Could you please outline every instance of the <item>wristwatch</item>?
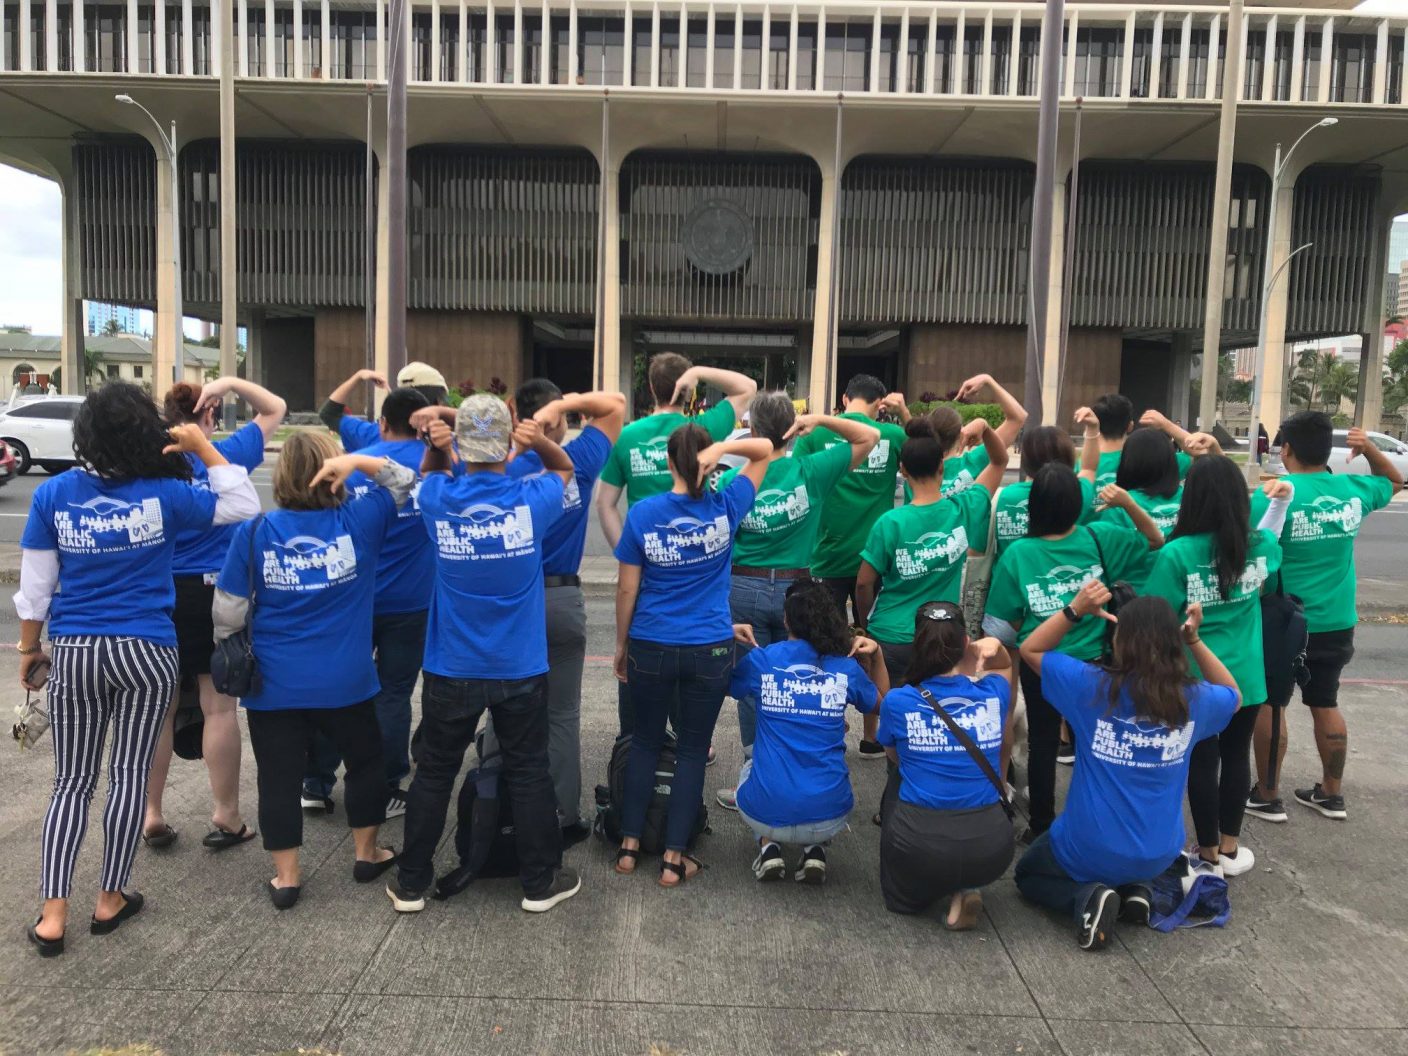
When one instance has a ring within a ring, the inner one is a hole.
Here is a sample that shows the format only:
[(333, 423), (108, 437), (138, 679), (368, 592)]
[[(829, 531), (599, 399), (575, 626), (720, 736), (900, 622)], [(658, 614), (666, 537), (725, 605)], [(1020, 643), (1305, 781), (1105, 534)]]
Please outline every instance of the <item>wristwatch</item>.
[(1072, 606), (1068, 604), (1061, 610), (1064, 617), (1070, 622), (1074, 624), (1080, 622), (1082, 616), (1075, 611)]

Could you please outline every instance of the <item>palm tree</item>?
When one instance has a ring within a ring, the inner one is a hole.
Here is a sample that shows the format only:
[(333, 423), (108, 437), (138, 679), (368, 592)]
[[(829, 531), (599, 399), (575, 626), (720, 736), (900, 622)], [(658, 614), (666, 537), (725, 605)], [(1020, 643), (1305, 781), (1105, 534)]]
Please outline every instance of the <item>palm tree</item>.
[(1341, 361), (1336, 361), (1330, 366), (1321, 382), (1321, 392), (1325, 410), (1331, 414), (1338, 413), (1344, 400), (1356, 397), (1358, 393), (1359, 379), (1359, 371), (1354, 365)]
[(102, 352), (85, 346), (83, 350), (85, 385), (96, 376), (101, 380), (103, 373), (104, 356)]
[(103, 330), (103, 334), (107, 336), (115, 336), (121, 333), (121, 327), (119, 323), (115, 318), (111, 318), (105, 324)]

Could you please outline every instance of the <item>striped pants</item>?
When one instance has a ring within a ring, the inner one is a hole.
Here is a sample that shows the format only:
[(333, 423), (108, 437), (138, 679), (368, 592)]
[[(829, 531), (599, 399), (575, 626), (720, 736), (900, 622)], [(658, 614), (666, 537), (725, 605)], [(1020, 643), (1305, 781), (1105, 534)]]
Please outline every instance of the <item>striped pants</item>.
[(87, 829), (88, 814), (109, 733), (112, 741), (108, 769), (109, 792), (103, 818), (104, 846), (101, 890), (118, 891), (128, 883), (143, 823), (148, 777), (154, 750), (178, 680), (178, 649), (139, 639), (102, 636), (63, 636), (52, 639), (53, 665), (48, 697), (55, 762), (54, 788), (42, 831), (41, 897), (68, 898), (71, 892), (75, 863)]

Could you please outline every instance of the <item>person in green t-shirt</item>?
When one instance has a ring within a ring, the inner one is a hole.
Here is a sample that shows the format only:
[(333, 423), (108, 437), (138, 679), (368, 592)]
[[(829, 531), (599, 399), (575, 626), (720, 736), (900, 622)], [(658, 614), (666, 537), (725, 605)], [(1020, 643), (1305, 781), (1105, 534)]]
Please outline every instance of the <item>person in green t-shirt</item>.
[[(888, 390), (878, 378), (864, 374), (854, 376), (848, 384), (842, 402), (845, 411), (840, 417), (878, 428), (881, 437), (864, 461), (841, 479), (823, 507), (816, 543), (811, 560), (812, 574), (827, 584), (844, 615), (847, 601), (851, 602), (853, 623), (860, 613), (855, 603), (855, 584), (861, 551), (871, 527), (882, 513), (894, 507), (895, 484), (900, 450), (906, 438), (902, 426), (876, 420)], [(804, 457), (828, 447), (844, 444), (842, 437), (823, 426), (798, 439), (793, 449), (793, 458)], [(868, 757), (883, 758), (883, 750)]]
[[(1087, 506), (1078, 477), (1070, 467), (1057, 461), (1048, 463), (1033, 477), (1028, 504), (1028, 536), (1009, 545), (993, 569), (983, 624), (984, 632), (1000, 639), (1008, 646), (1019, 646), (1040, 623), (1069, 604), (1085, 583), (1098, 579), (1111, 586), (1139, 568), (1148, 549), (1162, 547), (1164, 537), (1147, 513), (1118, 485), (1108, 485), (1100, 494), (1105, 504), (1125, 509), (1137, 530), (1105, 522), (1079, 525)], [(1048, 828), (1055, 817), (1055, 770), (1061, 723), (1060, 715), (1042, 694), (1040, 677), (1024, 664), (1020, 674), (1028, 721), (1030, 827), (1023, 839), (1029, 842)], [(1103, 621), (1082, 621), (1063, 638), (1059, 650), (1082, 661), (1098, 661), (1104, 648)]]
[[(1009, 545), (1028, 534), (1028, 507), (1032, 480), (1041, 468), (1052, 462), (1075, 468), (1076, 450), (1068, 433), (1060, 427), (1043, 425), (1027, 429), (1022, 435), (1020, 450), (1022, 480), (1003, 487), (997, 495), (993, 509), (996, 522), (994, 528), (995, 557), (1001, 557)], [(1079, 523), (1088, 521), (1095, 497), (1094, 486), (1095, 468), (1083, 466), (1078, 475), (1086, 506)]]
[[(1005, 419), (995, 428), (1004, 446), (1004, 455), (998, 461), (1006, 468), (1006, 451), (1016, 442), (1028, 415), (1022, 404), (989, 374), (983, 373), (969, 378), (961, 384), (954, 397), (956, 402), (967, 402), (980, 394), (985, 388), (990, 390), (993, 401), (1001, 407)], [(945, 496), (972, 486), (981, 472), (989, 463), (990, 457), (983, 445), (979, 444), (965, 451), (961, 437), (945, 455), (941, 494)], [(903, 393), (891, 393), (884, 402), (884, 406), (898, 415), (903, 425), (911, 419)], [(913, 501), (911, 489), (905, 488), (905, 503)]]
[[(1006, 450), (1000, 437), (985, 420), (978, 419), (964, 426), (954, 409), (943, 407), (906, 425), (907, 438), (900, 452), (900, 471), (915, 493), (915, 502), (886, 511), (875, 523), (862, 550), (856, 588), (858, 610), (870, 635), (879, 641), (892, 685), (903, 684), (911, 656), (916, 612), (922, 603), (937, 601), (960, 602), (962, 573), (970, 549), (985, 546), (991, 497), (1001, 484)], [(980, 439), (993, 457), (978, 477), (979, 486), (943, 498), (940, 493), (944, 455), (962, 430)], [(875, 743), (877, 717), (864, 729), (863, 748)]]
[[(1251, 849), (1238, 846), (1246, 799), (1251, 787), (1251, 743), (1257, 717), (1267, 696), (1260, 601), (1263, 587), (1281, 568), (1282, 550), (1278, 537), (1293, 488), (1287, 480), (1272, 481), (1265, 490), (1272, 503), (1255, 528), (1250, 527), (1250, 505), (1242, 469), (1223, 455), (1200, 458), (1190, 470), (1184, 487), (1183, 504), (1167, 543), (1158, 552), (1145, 585), (1145, 593), (1165, 598), (1181, 617), (1193, 603), (1201, 606), (1204, 618), (1199, 632), (1210, 650), (1229, 668), (1242, 696), (1242, 707), (1219, 736), (1197, 742), (1190, 762), (1188, 797), (1201, 857), (1228, 876), (1242, 875), (1256, 864)], [(1200, 677), (1196, 665), (1190, 665), (1192, 677)]]
[[(1096, 491), (1115, 482), (1127, 440), (1134, 429), (1134, 414), (1132, 402), (1123, 395), (1115, 393), (1101, 396), (1088, 407), (1080, 407), (1075, 414), (1076, 423), (1085, 427), (1085, 446), (1082, 451), (1082, 465), (1087, 451), (1097, 458), (1095, 483)], [(1139, 418), (1139, 425), (1160, 431), (1171, 439), (1175, 447), (1179, 481), (1185, 476), (1192, 462), (1189, 445), (1195, 436), (1201, 444), (1201, 453), (1222, 453), (1217, 441), (1209, 434), (1188, 432), (1158, 411), (1149, 409)]]
[[(1116, 473), (1116, 484), (1129, 493), (1132, 499), (1148, 513), (1166, 539), (1173, 530), (1178, 517), (1182, 493), (1179, 468), (1172, 442), (1165, 434), (1149, 428), (1139, 428), (1130, 435), (1123, 449)], [(1095, 514), (1100, 520), (1134, 527), (1123, 509), (1107, 507)], [(1129, 583), (1140, 593), (1153, 562), (1153, 553), (1149, 552), (1142, 567), (1130, 576)]]
[[(1347, 728), (1337, 700), (1341, 673), (1354, 654), (1354, 629), (1357, 622), (1354, 543), (1365, 515), (1385, 506), (1404, 484), (1396, 468), (1360, 428), (1350, 429), (1346, 443), (1351, 458), (1363, 454), (1372, 475), (1334, 473), (1330, 464), (1334, 424), (1326, 413), (1304, 411), (1291, 416), (1281, 425), (1282, 459), (1295, 492), (1280, 539), (1284, 552), (1282, 579), (1285, 593), (1303, 598), (1309, 633), (1306, 660), (1310, 680), (1302, 687), (1302, 702), (1310, 708), (1322, 769), (1322, 780), (1311, 788), (1293, 790), (1297, 802), (1329, 818), (1344, 819), (1347, 815), (1341, 785), (1347, 750)], [(1287, 820), (1276, 787), (1270, 787), (1267, 777), (1274, 709), (1267, 708), (1259, 715), (1254, 742), (1259, 781), (1247, 801), (1246, 812), (1266, 820)], [(1252, 500), (1252, 518), (1259, 518), (1269, 500), (1259, 493)], [(1276, 772), (1279, 776), (1287, 738), (1280, 736)]]

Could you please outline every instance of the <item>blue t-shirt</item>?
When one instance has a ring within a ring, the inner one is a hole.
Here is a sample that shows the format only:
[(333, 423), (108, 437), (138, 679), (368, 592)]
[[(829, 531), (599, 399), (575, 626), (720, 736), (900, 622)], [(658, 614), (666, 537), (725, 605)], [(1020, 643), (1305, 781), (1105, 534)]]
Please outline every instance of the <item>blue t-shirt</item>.
[[(938, 810), (966, 810), (1000, 802), (997, 790), (964, 747), (913, 685), (892, 689), (883, 702), (876, 741), (895, 748), (899, 759), (900, 779), (899, 798), (905, 802)], [(1011, 697), (1010, 683), (1004, 676), (992, 674), (976, 681), (962, 675), (934, 677), (923, 682), (923, 686), (983, 753), (995, 771), (1001, 772), (1000, 754)]]
[(630, 629), (630, 637), (667, 645), (702, 645), (733, 639), (729, 597), (733, 535), (754, 502), (755, 488), (751, 480), (740, 474), (718, 492), (707, 491), (698, 499), (668, 491), (642, 500), (630, 508), (614, 555), (620, 562), (642, 566), (640, 589)]
[(350, 453), (358, 452), (382, 439), (379, 425), (375, 422), (345, 414), (339, 420), (338, 434), (345, 450)]
[(143, 478), (113, 482), (80, 469), (72, 469), (43, 483), (35, 490), (20, 545), (25, 549), (58, 551), (60, 579), (50, 607), (50, 636), (91, 635), (140, 638), (161, 645), (177, 645), (171, 616), (175, 600), (172, 567), (175, 538), (180, 531), (208, 532), (213, 524), (217, 496), (183, 481), (167, 478)]
[(767, 825), (781, 827), (826, 821), (847, 815), (853, 807), (853, 797), (845, 755), (845, 712), (848, 704), (865, 713), (873, 711), (877, 701), (877, 688), (853, 658), (821, 655), (806, 641), (789, 640), (750, 650), (734, 670), (729, 693), (737, 700), (752, 700), (757, 710), (757, 730), (750, 775), (737, 790), (738, 807), (748, 816)]
[(423, 670), (451, 679), (523, 680), (548, 671), (543, 576), (543, 541), (552, 525), (562, 516), (564, 487), (560, 476), (550, 473), (515, 480), (502, 473), (479, 471), (455, 477), (433, 472), (422, 481), (419, 499), (423, 522), (437, 558), (427, 632)]
[[(176, 576), (201, 575), (218, 572), (222, 566), (236, 525), (230, 524), (203, 530), (185, 530), (176, 532), (173, 572)], [(227, 438), (212, 444), (230, 464), (242, 466), (251, 473), (264, 459), (265, 438), (261, 428), (251, 421)], [(192, 484), (200, 489), (209, 491), (207, 467), (196, 455), (185, 453), (192, 469)]]
[(262, 680), (261, 693), (240, 699), (243, 706), (256, 710), (345, 707), (374, 697), (380, 688), (372, 656), (372, 612), (376, 564), (388, 530), (395, 520), (396, 508), (389, 492), (379, 487), (365, 499), (322, 510), (273, 510), (262, 521), (238, 524), (217, 585), (231, 595), (250, 596), (249, 535), (258, 523), (255, 541), (255, 606), (252, 627), (253, 646)]
[[(434, 581), (434, 554), (421, 521), (417, 485), (409, 500), (398, 512), (397, 519), (388, 531), (377, 566), (374, 611), (377, 615), (419, 612), (428, 608)], [(385, 457), (402, 466), (418, 472), (426, 450), (424, 443), (418, 439), (396, 439), (376, 442), (356, 452), (370, 457)], [(345, 484), (351, 495), (361, 499), (381, 489), (361, 472), (354, 472)]]
[[(594, 486), (611, 453), (612, 444), (602, 431), (588, 424), (575, 439), (563, 446), (572, 461), (575, 473), (564, 489), (562, 517), (547, 531), (543, 544), (544, 573), (548, 575), (576, 575), (580, 568), (587, 529), (591, 497)], [(542, 461), (536, 453), (529, 451), (521, 454), (506, 465), (506, 473), (513, 478), (522, 478), (543, 471)]]
[(1102, 670), (1091, 664), (1055, 652), (1045, 654), (1042, 666), (1042, 693), (1069, 724), (1077, 757), (1064, 811), (1050, 828), (1052, 850), (1063, 869), (1078, 882), (1098, 882), (1111, 886), (1148, 881), (1165, 870), (1184, 847), (1183, 801), (1192, 747), (1195, 742), (1221, 733), (1239, 706), (1236, 690), (1202, 681), (1187, 688), (1189, 722), (1179, 730), (1137, 719), (1129, 696), (1123, 692), (1112, 713)]

